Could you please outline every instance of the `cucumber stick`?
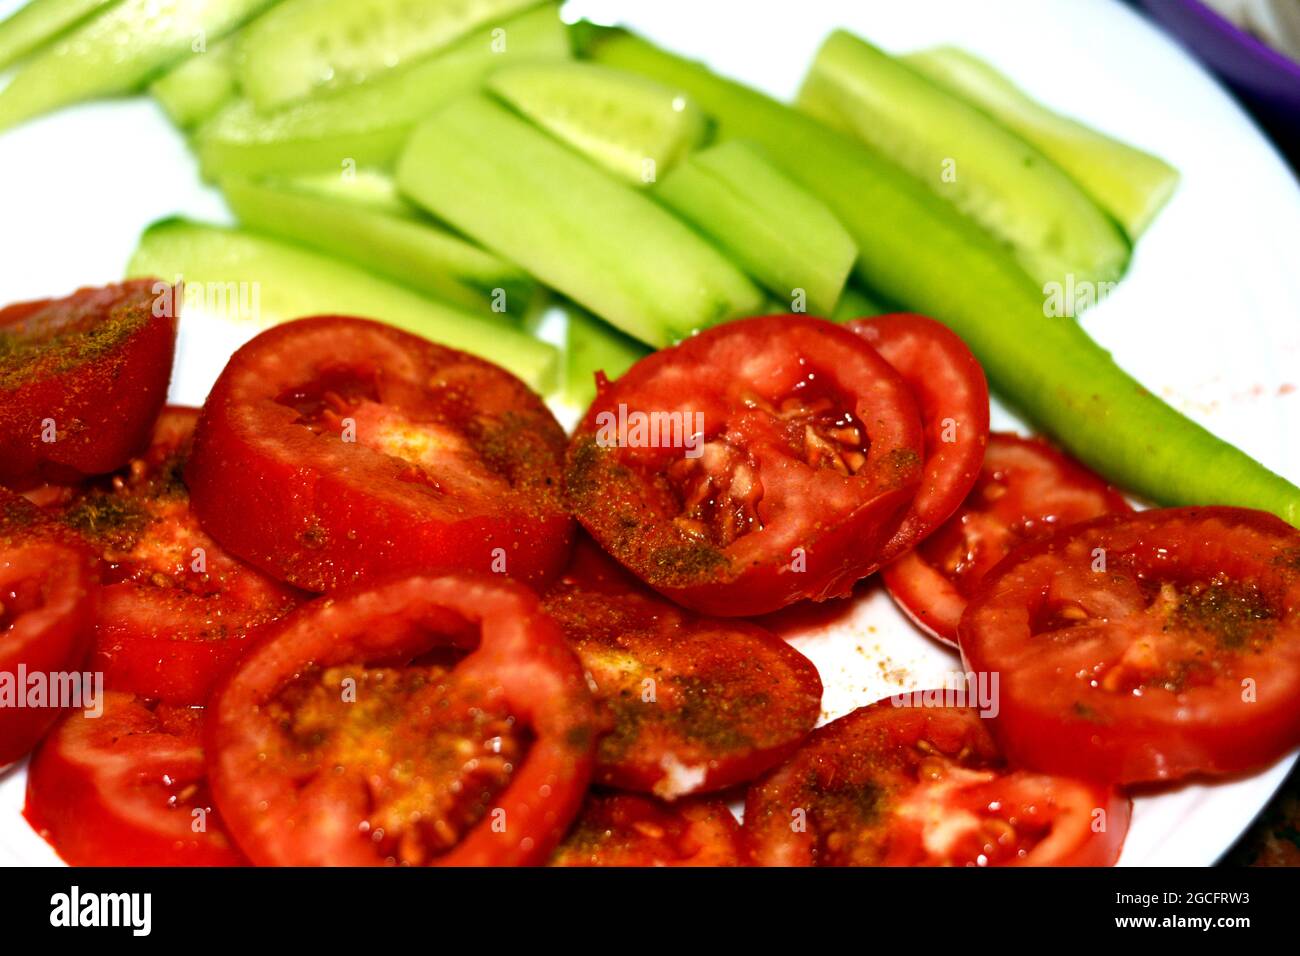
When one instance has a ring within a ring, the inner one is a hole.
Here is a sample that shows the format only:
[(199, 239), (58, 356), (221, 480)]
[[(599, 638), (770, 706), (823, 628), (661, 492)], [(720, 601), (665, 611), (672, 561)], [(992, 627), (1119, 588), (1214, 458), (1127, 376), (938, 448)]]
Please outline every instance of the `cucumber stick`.
[(0, 93), (0, 130), (51, 111), (84, 100), (132, 92), (201, 43), (212, 43), (269, 5), (274, 0), (123, 0), (77, 28), (27, 62)]
[(853, 239), (823, 203), (772, 165), (756, 147), (733, 140), (696, 153), (665, 177), (654, 190), (654, 195), (705, 234), (777, 298), (789, 304), (802, 290), (808, 311), (825, 316), (834, 309), (858, 253)]
[(1040, 285), (1072, 279), (1094, 282), (1118, 281), (1127, 266), (1131, 246), (1122, 230), (1064, 171), (1034, 147), (977, 109), (871, 44), (844, 31), (834, 31), (819, 50), (798, 97), (798, 107), (884, 153), (1013, 249), (1023, 267)]
[(538, 4), (539, 0), (317, 0), (287, 0), (240, 35), (238, 75), (240, 86), (260, 111), (268, 111), (305, 98), (317, 92), (353, 86), (439, 50), (477, 28)]
[(1105, 477), (1134, 493), (1166, 505), (1220, 504), (1259, 508), (1300, 526), (1300, 490), (1170, 407), (1126, 374), (1074, 321), (1044, 316), (1044, 296), (1006, 251), (918, 181), (876, 153), (784, 105), (625, 32), (583, 25), (586, 55), (602, 63), (639, 72), (691, 94), (717, 122), (720, 135), (757, 141), (791, 175), (827, 204), (858, 242), (857, 276), (890, 300), (945, 321), (972, 348), (996, 389), (1031, 420)]
[(171, 281), (178, 277), (187, 283), (186, 301), (199, 294), (207, 301), (255, 303), (248, 318), (265, 325), (314, 314), (347, 314), (378, 319), (442, 344), (477, 354), (508, 369), (537, 391), (545, 393), (555, 386), (559, 355), (553, 347), (505, 325), (425, 297), (345, 263), (296, 246), (240, 230), (169, 218), (147, 228), (127, 268), (128, 277), (155, 276)]
[(0, 70), (6, 69), (14, 63), (43, 46), (69, 29), (116, 0), (31, 0), (0, 23)]
[[(270, 173), (335, 172), (347, 163), (357, 167), (390, 165), (414, 126), (438, 106), (459, 95), (479, 88), (489, 72), (505, 65), (537, 59), (564, 59), (570, 55), (569, 41), (554, 5), (546, 5), (512, 18), (501, 25), (482, 28), (439, 55), (357, 87), (328, 96), (311, 99), (264, 116), (248, 100), (235, 101), (198, 129), (194, 140), (203, 173), (209, 178)], [(504, 29), (505, 48), (495, 41)]]
[(570, 404), (586, 409), (596, 397), (595, 375), (599, 372), (605, 374), (611, 381), (619, 377), (639, 359), (650, 353), (651, 349), (576, 306), (569, 304), (565, 308), (567, 322), (565, 335), (563, 396)]
[(417, 218), (414, 209), (406, 213), (396, 198), (387, 209), (366, 198), (374, 184), (364, 180), (358, 191), (361, 197), (348, 202), (349, 184), (336, 174), (330, 177), (340, 185), (329, 189), (287, 180), (258, 182), (242, 179), (225, 179), (220, 184), (228, 203), (241, 223), (252, 230), (282, 237), (345, 259), (432, 296), (482, 314), (501, 318), (503, 313), (522, 318), (535, 285), (522, 270), (429, 221)]
[(208, 118), (238, 94), (233, 68), (234, 50), (232, 42), (227, 38), (205, 50), (192, 53), (151, 84), (149, 92), (179, 128), (188, 129)]
[(474, 95), (453, 101), (416, 129), (398, 161), (397, 182), (403, 192), (445, 222), (529, 271), (532, 275), (639, 340), (658, 348), (719, 321), (753, 312), (764, 301), (759, 290), (723, 255), (652, 199), (593, 164), (483, 95)]
[(940, 47), (904, 55), (904, 62), (983, 110), (1043, 152), (1067, 173), (1122, 225), (1132, 240), (1140, 236), (1172, 195), (1179, 181), (1178, 171), (1160, 158), (1107, 136), (1079, 122), (1052, 111), (1034, 100), (990, 65), (971, 54), (952, 47)]
[(639, 76), (590, 63), (528, 63), (496, 71), (487, 81), (488, 89), (525, 117), (622, 178), (639, 186), (651, 183), (703, 140), (708, 131), (708, 120), (698, 106), (670, 88)]
[(854, 284), (848, 284), (844, 290), (835, 308), (828, 317), (833, 321), (845, 322), (858, 318), (864, 318), (887, 314), (893, 310), (871, 294)]

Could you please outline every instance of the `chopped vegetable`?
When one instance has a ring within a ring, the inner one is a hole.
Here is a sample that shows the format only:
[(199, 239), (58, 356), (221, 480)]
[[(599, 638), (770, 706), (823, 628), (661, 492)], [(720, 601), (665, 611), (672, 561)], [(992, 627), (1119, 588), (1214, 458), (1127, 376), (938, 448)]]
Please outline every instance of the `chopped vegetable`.
[(184, 59), (151, 85), (149, 91), (176, 125), (183, 129), (188, 129), (207, 119), (237, 95), (237, 83), (233, 71), (234, 47), (228, 38), (206, 50), (194, 52), (188, 59)]
[(0, 70), (4, 69), (50, 42), (74, 26), (117, 0), (31, 0), (0, 23)]
[(567, 321), (564, 355), (564, 397), (571, 403), (583, 409), (590, 405), (596, 394), (595, 375), (601, 372), (611, 381), (619, 377), (638, 360), (650, 352), (647, 347), (576, 306), (569, 305), (565, 310)]

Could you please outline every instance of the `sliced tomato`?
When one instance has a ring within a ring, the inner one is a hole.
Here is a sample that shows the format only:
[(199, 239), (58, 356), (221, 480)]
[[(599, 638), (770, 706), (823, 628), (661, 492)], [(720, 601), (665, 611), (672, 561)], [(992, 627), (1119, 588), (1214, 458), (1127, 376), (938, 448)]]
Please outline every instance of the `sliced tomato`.
[(1118, 857), (1130, 821), (1131, 801), (1111, 787), (1007, 768), (979, 711), (964, 707), (904, 707), (887, 698), (820, 727), (789, 761), (751, 787), (746, 799), (744, 829), (756, 862), (762, 865), (889, 866), (1112, 865)]
[(1194, 774), (1227, 774), (1261, 769), (1300, 743), (1300, 533), (1272, 515), (1240, 508), (1172, 508), (1097, 519), (1015, 552), (986, 581), (969, 605), (959, 630), (963, 655), (972, 669), (1000, 672), (1000, 710), (995, 727), (1009, 757), (1030, 766), (1123, 783), (1176, 780)]
[(246, 649), (248, 638), (258, 627), (284, 615), (301, 601), (301, 594), (234, 558), (200, 528), (181, 477), (198, 413), (197, 409), (169, 408), (159, 417), (150, 447), (119, 474), (76, 491), (68, 502), (52, 508), (64, 523), (85, 538), (102, 560), (104, 583), (96, 631), (94, 668), (104, 672), (106, 687), (179, 705), (202, 705), (216, 680)]
[(925, 459), (920, 488), (880, 558), (885, 563), (915, 546), (950, 517), (972, 489), (982, 469), (989, 432), (989, 391), (982, 367), (961, 339), (944, 325), (923, 315), (900, 313), (850, 321), (845, 326), (867, 340), (900, 375), (915, 397), (925, 433)]
[(293, 612), (244, 658), (215, 696), (209, 737), (212, 786), (230, 833), (254, 863), (277, 865), (529, 865), (545, 862), (577, 813), (590, 778), (596, 733), (595, 712), (580, 665), (530, 591), (505, 579), (415, 576), (322, 598)]
[(210, 801), (200, 734), (202, 711), (151, 704), (127, 694), (107, 692), (101, 715), (70, 713), (36, 752), (29, 770), (25, 816), (67, 863), (79, 866), (234, 866), (244, 862), (226, 835)]
[(565, 436), (549, 410), (522, 382), (493, 364), (373, 321), (325, 315), (286, 323), (259, 335), (234, 354), (205, 403), (186, 477), (204, 528), (234, 554), (299, 587), (317, 592), (398, 573), (458, 571), (500, 573), (538, 585), (555, 577), (567, 557), (573, 527), (560, 490)]
[(594, 793), (589, 796), (573, 828), (551, 858), (550, 865), (569, 867), (683, 867), (742, 866), (747, 862), (741, 829), (725, 802), (716, 799), (694, 798), (667, 804), (640, 795)]
[(823, 686), (813, 663), (784, 641), (755, 625), (729, 619), (709, 619), (679, 609), (633, 580), (586, 539), (580, 539), (572, 567), (545, 597), (544, 608), (560, 625), (587, 672), (594, 693), (611, 726), (598, 745), (596, 779), (605, 784), (674, 799), (686, 794), (719, 790), (751, 779), (787, 756), (817, 723)]
[(23, 498), (0, 487), (0, 768), (27, 754), (55, 721), (64, 707), (78, 702), (51, 692), (59, 686), (73, 687), (61, 678), (74, 672), (81, 673), (91, 644), (99, 589), (88, 555), (37, 508)]
[(854, 583), (872, 570), (920, 481), (924, 440), (916, 406), (905, 383), (865, 340), (830, 322), (805, 316), (767, 316), (720, 325), (642, 359), (614, 383), (605, 383), (570, 444), (565, 484), (576, 516), (602, 547), (649, 585), (689, 608), (716, 615), (751, 615), (772, 611), (803, 598), (820, 600), (848, 593)]
[(147, 442), (152, 423), (164, 401), (170, 377), (176, 333), (175, 289), (150, 278), (117, 285), (83, 289), (65, 298), (23, 303), (0, 309), (0, 449), (0, 481), (8, 483), (48, 480), (67, 481), (116, 469)]
[(990, 436), (980, 476), (960, 509), (916, 548), (882, 571), (882, 576), (893, 599), (922, 629), (951, 644), (957, 642), (957, 625), (969, 599), (987, 573), (1017, 545), (1050, 536), (1057, 528), (1106, 514), (1132, 511), (1121, 493), (1042, 440), (995, 432)]

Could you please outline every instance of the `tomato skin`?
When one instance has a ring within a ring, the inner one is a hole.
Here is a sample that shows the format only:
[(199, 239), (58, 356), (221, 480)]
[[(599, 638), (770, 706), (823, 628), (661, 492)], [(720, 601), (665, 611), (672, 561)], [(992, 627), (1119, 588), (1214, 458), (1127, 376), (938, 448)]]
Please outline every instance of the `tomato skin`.
[[(191, 788), (202, 788), (205, 770), (198, 732), (183, 719), (168, 721), (132, 695), (106, 692), (100, 718), (70, 713), (36, 752), (29, 769), (25, 816), (67, 863), (76, 866), (237, 866), (245, 863), (226, 836), (215, 813), (204, 804), (201, 818), (190, 807), (191, 799), (177, 797)], [(200, 818), (203, 830), (193, 828)]]
[(957, 626), (968, 600), (985, 574), (1020, 543), (1048, 538), (1056, 528), (1110, 513), (1129, 513), (1132, 509), (1118, 491), (1042, 439), (1028, 439), (1009, 433), (991, 433), (981, 473), (965, 501), (951, 518), (917, 546), (884, 569), (881, 575), (894, 601), (923, 631), (949, 644), (957, 644)]
[[(296, 677), (334, 666), (409, 661), (435, 649), (472, 649), (451, 673), (461, 681), (484, 689), (483, 706), (507, 707), (515, 722), (532, 730), (530, 748), (504, 789), (493, 797), (505, 827), (484, 815), (431, 865), (535, 865), (545, 862), (580, 808), (592, 770), (596, 723), (594, 708), (578, 662), (531, 592), (507, 579), (454, 575), (438, 577), (414, 576), (335, 593), (305, 605), (274, 626), (229, 675), (214, 696), (208, 731), (208, 759), (214, 795), (230, 833), (252, 861), (261, 865), (383, 865), (397, 860), (385, 857), (368, 835), (369, 798), (329, 770), (313, 775), (297, 744), (283, 736), (267, 705)], [(481, 628), (481, 639), (474, 641), (474, 626)], [(351, 782), (368, 787), (370, 779)]]
[[(1173, 781), (1196, 775), (1215, 776), (1260, 770), (1300, 744), (1300, 560), (1300, 532), (1267, 513), (1225, 507), (1161, 509), (1106, 517), (1062, 529), (1050, 539), (1018, 548), (987, 577), (962, 618), (959, 641), (967, 668), (1001, 672), (1001, 705), (994, 729), (1010, 759), (1031, 767), (1123, 784)], [(1104, 571), (1095, 570), (1099, 552), (1105, 557)]]
[[(116, 285), (82, 289), (65, 298), (15, 304), (0, 310), (0, 340), (16, 341), (18, 348), (0, 366), (0, 482), (11, 484), (47, 480), (66, 482), (116, 469), (147, 441), (154, 418), (164, 402), (171, 372), (176, 334), (175, 294), (172, 287), (149, 278)], [(57, 440), (49, 443), (41, 439), (46, 420), (54, 421)]]
[[(771, 612), (803, 598), (818, 601), (847, 594), (858, 580), (875, 569), (878, 556), (919, 483), (924, 439), (913, 398), (900, 377), (863, 339), (822, 319), (788, 315), (754, 318), (720, 325), (642, 359), (613, 384), (606, 383), (570, 442), (565, 485), (576, 517), (607, 552), (657, 591), (688, 608), (716, 616), (745, 616)], [(634, 413), (644, 419), (664, 413), (688, 415), (682, 433), (704, 432), (697, 458), (680, 448), (642, 443), (632, 430), (611, 438), (614, 422)]]
[[(19, 695), (27, 690), (17, 682), (20, 667), (29, 674), (48, 675), (82, 670), (90, 647), (99, 592), (98, 581), (87, 554), (24, 499), (0, 487), (0, 673), (7, 675)], [(0, 706), (0, 768), (24, 756), (41, 738), (61, 715), (58, 707)]]
[(984, 460), (989, 431), (989, 390), (981, 365), (959, 337), (940, 322), (913, 313), (898, 313), (850, 321), (845, 327), (866, 339), (900, 375), (915, 396), (925, 432), (925, 463), (920, 488), (881, 557), (882, 564), (912, 548), (952, 515), (977, 480)]
[[(574, 525), (560, 496), (564, 433), (546, 406), (515, 377), (488, 362), (370, 320), (338, 316), (318, 316), (285, 323), (262, 333), (235, 353), (205, 402), (185, 478), (204, 529), (234, 554), (275, 577), (306, 590), (320, 592), (403, 573), (448, 572), (500, 573), (539, 586), (556, 577), (567, 558)], [(357, 438), (352, 443), (310, 430), (286, 393), (327, 381), (343, 361), (367, 378), (359, 411), (336, 416), (370, 415), (375, 421), (353, 419)], [(364, 436), (393, 426), (399, 433), (391, 440), (399, 447), (410, 432), (424, 429), (404, 447), (434, 455), (438, 461), (426, 467), (368, 447)]]
[[(744, 831), (756, 864), (771, 866), (881, 865), (886, 866), (984, 865), (1075, 866), (1113, 865), (1118, 858), (1130, 820), (1131, 801), (1112, 788), (1065, 777), (1051, 777), (1008, 768), (976, 709), (956, 706), (897, 706), (890, 697), (821, 726), (789, 761), (752, 785), (746, 797)], [(1094, 831), (1095, 820), (1105, 820), (1104, 830)]]
[(552, 857), (549, 865), (569, 867), (660, 866), (672, 867), (739, 866), (747, 865), (747, 854), (740, 827), (723, 800), (690, 798), (670, 805), (634, 794), (591, 793), (572, 830)]

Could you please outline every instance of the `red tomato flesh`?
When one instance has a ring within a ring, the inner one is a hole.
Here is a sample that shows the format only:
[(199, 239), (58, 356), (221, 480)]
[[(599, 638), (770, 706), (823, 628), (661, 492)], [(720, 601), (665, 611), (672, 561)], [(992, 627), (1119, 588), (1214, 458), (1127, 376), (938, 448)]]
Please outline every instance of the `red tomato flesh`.
[(667, 804), (642, 796), (627, 794), (591, 793), (574, 825), (551, 859), (550, 866), (577, 867), (718, 867), (746, 865), (747, 859), (740, 826), (723, 800), (694, 798)]

